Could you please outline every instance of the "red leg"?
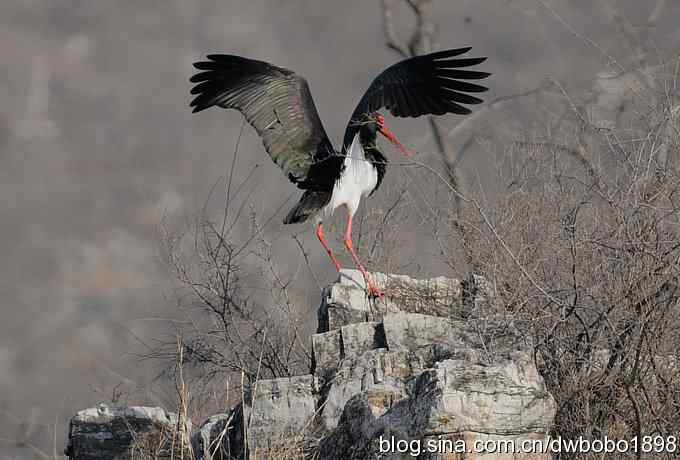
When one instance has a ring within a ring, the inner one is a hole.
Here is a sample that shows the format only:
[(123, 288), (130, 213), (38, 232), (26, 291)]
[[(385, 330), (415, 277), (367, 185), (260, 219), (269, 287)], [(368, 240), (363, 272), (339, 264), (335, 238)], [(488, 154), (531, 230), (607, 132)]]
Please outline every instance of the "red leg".
[(316, 231), (316, 234), (320, 242), (324, 248), (334, 264), (337, 270), (340, 272), (341, 268), (340, 264), (332, 252), (330, 248), (324, 235), (323, 230), (322, 223), (318, 223)]
[(352, 215), (349, 213), (347, 227), (344, 239), (345, 246), (350, 253), (356, 265), (363, 275), (369, 294), (374, 297), (384, 297), (384, 293), (373, 283), (354, 250), (351, 237), (352, 231)]

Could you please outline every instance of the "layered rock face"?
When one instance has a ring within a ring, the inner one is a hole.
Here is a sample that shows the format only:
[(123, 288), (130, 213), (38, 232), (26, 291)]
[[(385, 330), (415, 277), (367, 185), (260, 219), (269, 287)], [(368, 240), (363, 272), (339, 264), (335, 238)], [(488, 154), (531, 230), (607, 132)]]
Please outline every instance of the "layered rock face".
[(176, 415), (159, 408), (138, 406), (119, 408), (115, 408), (100, 404), (99, 406), (80, 411), (70, 420), (68, 443), (64, 453), (71, 459), (84, 460), (102, 460), (107, 459), (126, 460), (154, 458), (159, 460), (175, 458), (189, 455), (190, 447), (188, 439), (182, 439), (182, 434), (188, 430), (177, 430), (178, 425)]
[[(261, 381), (250, 392), (249, 404), (206, 424), (194, 445), (199, 458), (209, 459), (214, 449), (206, 449), (221, 425), (223, 452), (234, 458), (299, 458), (308, 453), (322, 459), (346, 459), (413, 458), (442, 459), (547, 459), (549, 455), (540, 453), (476, 452), (479, 447), (497, 447), (511, 440), (518, 449), (522, 440), (545, 439), (553, 421), (555, 405), (531, 357), (531, 345), (505, 322), (481, 315), (490, 298), (484, 278), (474, 277), (463, 281), (444, 278), (416, 280), (403, 276), (373, 275), (379, 285), (388, 291), (387, 301), (371, 301), (366, 296), (361, 275), (354, 270), (344, 270), (339, 282), (325, 289), (318, 315), (319, 331), (313, 337), (313, 375)], [(245, 442), (242, 422), (244, 413), (247, 425)], [(225, 421), (230, 418), (229, 429), (224, 431)]]
[(231, 413), (212, 416), (192, 437), (193, 457), (200, 459), (291, 459), (295, 458), (346, 459), (549, 459), (549, 454), (533, 452), (504, 453), (503, 450), (526, 448), (532, 440), (545, 439), (551, 427), (555, 411), (554, 400), (548, 392), (531, 356), (531, 344), (507, 322), (488, 314), (491, 297), (484, 278), (474, 277), (464, 280), (441, 278), (416, 280), (403, 276), (373, 274), (377, 284), (387, 290), (387, 300), (368, 300), (361, 275), (354, 270), (344, 270), (339, 281), (325, 289), (318, 315), (319, 332), (312, 337), (313, 357), (312, 374), (257, 382), (246, 394), (245, 405), (234, 408)]

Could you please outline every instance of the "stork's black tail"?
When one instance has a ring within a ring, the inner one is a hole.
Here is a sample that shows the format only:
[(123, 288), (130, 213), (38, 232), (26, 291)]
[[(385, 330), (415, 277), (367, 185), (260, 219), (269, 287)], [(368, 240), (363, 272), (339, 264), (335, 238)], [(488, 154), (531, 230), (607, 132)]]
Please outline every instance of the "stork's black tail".
[(302, 196), (300, 200), (294, 208), (288, 213), (283, 222), (285, 224), (299, 223), (306, 221), (309, 217), (314, 215), (318, 212), (330, 201), (331, 195), (331, 191), (317, 191), (307, 190)]

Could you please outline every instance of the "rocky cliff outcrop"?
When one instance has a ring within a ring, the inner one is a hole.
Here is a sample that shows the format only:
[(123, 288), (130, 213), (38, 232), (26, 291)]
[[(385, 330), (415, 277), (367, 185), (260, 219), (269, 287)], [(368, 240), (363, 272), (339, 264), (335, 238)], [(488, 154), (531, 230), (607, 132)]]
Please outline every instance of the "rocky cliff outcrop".
[(192, 435), (193, 455), (199, 459), (301, 458), (307, 455), (323, 459), (356, 459), (401, 458), (456, 459), (488, 458), (539, 459), (549, 458), (547, 454), (523, 453), (475, 452), (481, 447), (489, 448), (512, 445), (518, 448), (523, 440), (545, 439), (553, 421), (555, 404), (536, 369), (531, 353), (531, 344), (507, 322), (489, 315), (487, 305), (491, 298), (483, 278), (473, 277), (463, 281), (444, 278), (416, 280), (403, 276), (374, 275), (378, 283), (388, 291), (387, 300), (378, 302), (367, 299), (359, 272), (345, 270), (339, 282), (325, 289), (318, 315), (319, 332), (312, 337), (313, 355), (312, 374), (257, 382), (247, 393), (244, 406), (235, 407), (231, 413), (213, 416)]
[(178, 424), (176, 415), (159, 408), (138, 406), (118, 408), (100, 404), (96, 407), (80, 411), (70, 420), (68, 443), (64, 452), (70, 459), (87, 460), (125, 460), (154, 459), (159, 460), (188, 457), (191, 445), (182, 439), (182, 434), (189, 430), (177, 430)]

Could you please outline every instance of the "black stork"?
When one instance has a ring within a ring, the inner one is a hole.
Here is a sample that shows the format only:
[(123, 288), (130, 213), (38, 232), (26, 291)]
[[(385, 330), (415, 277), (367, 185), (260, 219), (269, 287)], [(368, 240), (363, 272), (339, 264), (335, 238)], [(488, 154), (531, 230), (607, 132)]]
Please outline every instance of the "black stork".
[(304, 222), (314, 215), (316, 219), (316, 235), (339, 272), (341, 267), (324, 236), (322, 222), (343, 204), (349, 213), (343, 243), (364, 277), (369, 296), (380, 297), (384, 295), (371, 280), (353, 248), (352, 239), (352, 219), (362, 197), (370, 195), (378, 188), (385, 174), (387, 159), (376, 147), (377, 133), (382, 134), (406, 156), (410, 154), (387, 127), (384, 118), (378, 111), (384, 107), (397, 117), (417, 117), (428, 114), (439, 115), (448, 113), (469, 114), (471, 110), (462, 104), (480, 104), (482, 100), (467, 93), (486, 92), (486, 87), (466, 81), (486, 78), (490, 73), (465, 69), (483, 62), (487, 58), (454, 58), (468, 52), (470, 47), (436, 52), (406, 59), (388, 68), (375, 78), (357, 105), (346, 128), (341, 152), (337, 152), (328, 137), (319, 117), (306, 80), (292, 71), (260, 61), (233, 55), (214, 54), (193, 66), (200, 71), (189, 80), (196, 85), (190, 91), (196, 96), (190, 104), (195, 113), (213, 106), (240, 111), (261, 137), (266, 151), (292, 182), (304, 191), (300, 200), (284, 219), (285, 224)]

